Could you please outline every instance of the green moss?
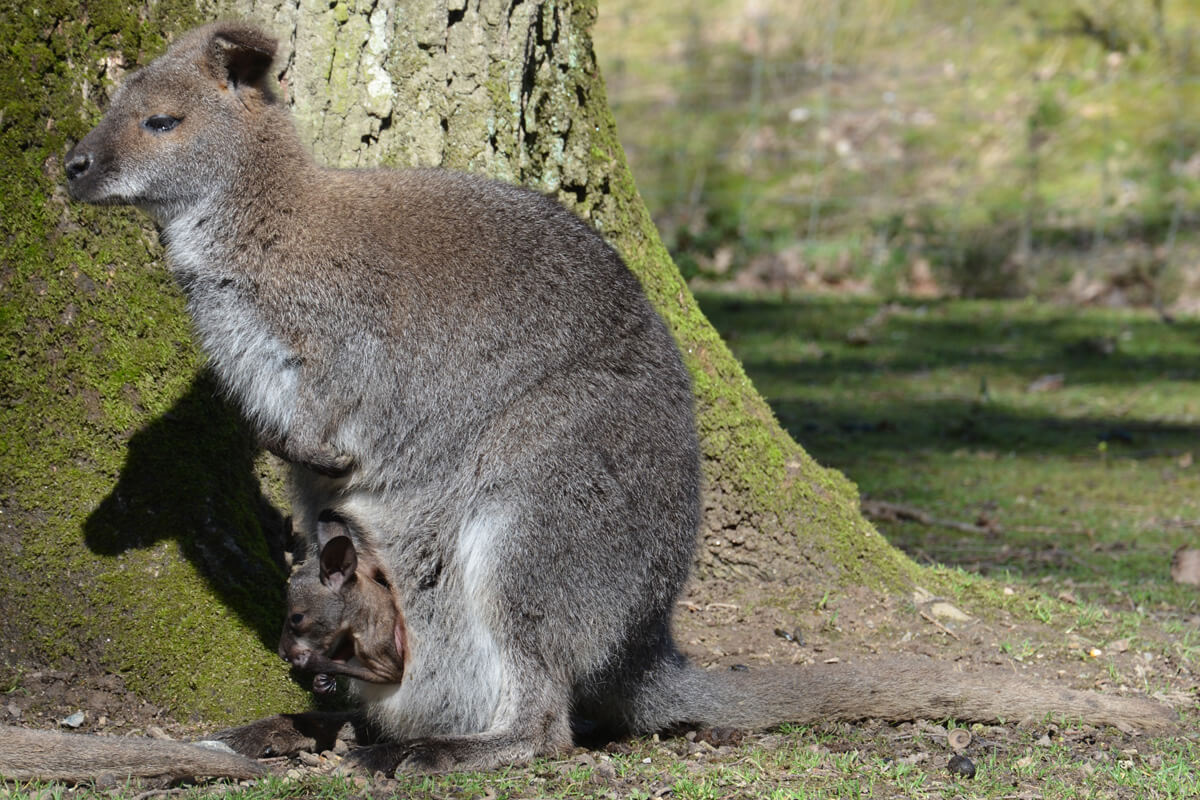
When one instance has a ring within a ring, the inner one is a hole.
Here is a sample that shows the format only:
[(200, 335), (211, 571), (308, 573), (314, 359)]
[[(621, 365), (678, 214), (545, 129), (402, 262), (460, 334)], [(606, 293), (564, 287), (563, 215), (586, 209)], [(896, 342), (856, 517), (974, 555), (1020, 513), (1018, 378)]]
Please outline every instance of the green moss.
[(121, 674), (127, 686), (179, 712), (227, 722), (303, 705), (303, 698), (272, 651), (282, 611), (283, 575), (272, 565), (265, 534), (281, 522), (259, 491), (252, 442), (200, 373), (202, 358), (191, 343), (181, 298), (165, 273), (152, 229), (131, 210), (68, 205), (62, 189), (61, 162), (70, 142), (81, 137), (99, 115), (97, 100), (111, 87), (113, 75), (103, 73), (102, 58), (119, 54), (130, 68), (160, 52), (169, 33), (200, 21), (192, 4), (160, 2), (145, 25), (121, 2), (90, 2), (86, 16), (69, 2), (40, 2), (0, 18), (5, 47), (0, 75), (0, 170), (6, 185), (0, 200), (0, 240), (4, 247), (0, 303), (0, 353), (4, 354), (0, 410), (0, 465), (7, 559), (0, 571), (0, 631), (5, 641), (25, 643), (20, 655), (31, 664), (88, 664)]

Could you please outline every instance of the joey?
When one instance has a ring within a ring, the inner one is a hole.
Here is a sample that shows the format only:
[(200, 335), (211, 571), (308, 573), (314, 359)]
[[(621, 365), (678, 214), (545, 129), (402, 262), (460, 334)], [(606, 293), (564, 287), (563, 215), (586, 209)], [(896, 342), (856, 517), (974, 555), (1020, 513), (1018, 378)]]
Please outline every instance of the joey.
[(279, 654), (295, 668), (315, 673), (314, 692), (326, 693), (334, 689), (333, 675), (341, 674), (366, 682), (399, 684), (403, 677), (407, 645), (404, 618), (396, 604), (378, 563), (368, 554), (359, 553), (344, 521), (328, 515), (318, 523), (319, 556), (306, 559), (292, 573), (288, 587), (287, 619), (279, 645)]

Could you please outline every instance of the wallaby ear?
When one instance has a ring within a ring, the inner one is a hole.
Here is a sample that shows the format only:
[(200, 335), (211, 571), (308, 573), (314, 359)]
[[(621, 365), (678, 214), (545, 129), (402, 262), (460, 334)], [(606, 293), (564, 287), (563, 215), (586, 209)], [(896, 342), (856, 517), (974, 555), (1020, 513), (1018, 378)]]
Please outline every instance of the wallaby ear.
[(269, 91), (263, 83), (270, 69), (277, 47), (276, 40), (253, 26), (239, 23), (226, 23), (215, 27), (209, 40), (207, 57), (209, 70), (217, 80), (227, 81), (232, 88), (255, 87), (269, 95)]
[(320, 558), (320, 582), (334, 591), (340, 591), (355, 580), (357, 564), (357, 554), (353, 543), (349, 536), (340, 535), (332, 538), (322, 547)]

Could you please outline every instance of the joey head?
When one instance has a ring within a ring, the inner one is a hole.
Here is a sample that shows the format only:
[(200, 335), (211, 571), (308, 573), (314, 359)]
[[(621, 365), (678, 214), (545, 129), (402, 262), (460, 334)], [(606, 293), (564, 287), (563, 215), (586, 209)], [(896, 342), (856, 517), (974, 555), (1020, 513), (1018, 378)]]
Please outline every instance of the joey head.
[(316, 673), (312, 688), (319, 693), (327, 693), (335, 688), (333, 676), (340, 674), (371, 683), (398, 684), (403, 679), (407, 646), (405, 624), (377, 560), (367, 554), (359, 552), (345, 522), (329, 514), (318, 522), (317, 534), (321, 549), (319, 556), (306, 559), (293, 572), (288, 584), (287, 617), (278, 650), (281, 657), (298, 669)]
[[(359, 763), (377, 769), (483, 769), (526, 762), (570, 747), (572, 711), (614, 732), (652, 732), (683, 723), (751, 727), (816, 719), (944, 717), (991, 719), (1059, 712), (1150, 727), (1164, 724), (1170, 712), (1151, 701), (1054, 692), (994, 692), (992, 679), (972, 682), (945, 666), (914, 660), (871, 669), (708, 672), (683, 657), (671, 634), (671, 614), (691, 566), (700, 516), (700, 462), (690, 380), (673, 338), (616, 252), (582, 220), (548, 197), (486, 178), (433, 169), (335, 170), (314, 164), (271, 85), (275, 40), (254, 26), (226, 22), (191, 30), (121, 85), (104, 117), (67, 156), (67, 188), (78, 201), (137, 205), (155, 220), (196, 331), (217, 379), (264, 442), (292, 463), (293, 514), (312, 558), (324, 560), (320, 518), (326, 509), (354, 522), (347, 546), (330, 552), (326, 580), (310, 566), (293, 589), (297, 604), (340, 580), (358, 606), (315, 603), (317, 628), (295, 634), (312, 653), (331, 658), (326, 639), (334, 629), (356, 632), (356, 656), (396, 648), (396, 631), (369, 615), (386, 605), (351, 557), (378, 563), (405, 624), (403, 659), (388, 664), (403, 680), (356, 684), (364, 715), (385, 741), (355, 753)], [(285, 715), (226, 732), (222, 738), (248, 754), (311, 746), (312, 715)]]

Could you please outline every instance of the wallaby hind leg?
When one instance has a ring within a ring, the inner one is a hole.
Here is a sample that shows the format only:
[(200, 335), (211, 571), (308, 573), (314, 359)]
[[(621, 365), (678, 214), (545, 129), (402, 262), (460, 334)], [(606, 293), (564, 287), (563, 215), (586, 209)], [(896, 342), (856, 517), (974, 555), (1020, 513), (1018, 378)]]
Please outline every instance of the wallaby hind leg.
[(390, 775), (398, 770), (406, 772), (442, 772), (464, 770), (484, 770), (527, 763), (536, 757), (558, 753), (570, 747), (572, 742), (569, 691), (533, 658), (508, 659), (507, 673), (514, 678), (490, 729), (478, 732), (405, 738), (358, 749), (347, 756), (347, 767), (373, 772), (380, 771)]
[(455, 736), (434, 737), (369, 746), (355, 750), (346, 758), (350, 767), (373, 773), (379, 771), (389, 775), (397, 771), (420, 773), (437, 773), (453, 771), (486, 770), (529, 763), (536, 757), (553, 755), (570, 748), (572, 741), (568, 716), (565, 707), (544, 713), (540, 720), (529, 717), (508, 730)]

